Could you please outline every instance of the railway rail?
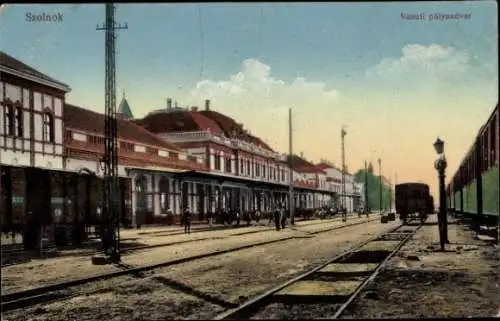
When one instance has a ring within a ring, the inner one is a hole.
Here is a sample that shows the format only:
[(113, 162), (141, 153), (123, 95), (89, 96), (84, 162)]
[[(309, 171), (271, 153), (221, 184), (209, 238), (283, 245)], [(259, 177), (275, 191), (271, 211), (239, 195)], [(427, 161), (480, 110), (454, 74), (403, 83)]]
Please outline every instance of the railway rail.
[[(422, 226), (421, 223), (413, 230), (403, 230), (409, 226), (401, 224), (396, 228), (361, 243), (325, 263), (306, 272), (242, 304), (238, 307), (227, 311), (215, 317), (213, 320), (249, 319), (259, 314), (259, 318), (294, 319), (298, 317), (303, 318), (339, 318), (346, 309), (359, 295), (368, 284), (373, 281), (386, 264), (413, 236)], [(379, 248), (381, 242), (389, 248)], [(321, 308), (327, 306), (326, 312)]]
[(317, 234), (329, 232), (336, 230), (359, 225), (380, 219), (376, 216), (375, 218), (345, 225), (337, 226), (313, 232), (306, 232), (304, 236), (290, 236), (274, 240), (266, 241), (250, 244), (228, 249), (220, 250), (154, 264), (140, 267), (135, 267), (122, 263), (117, 265), (120, 270), (74, 280), (70, 280), (54, 284), (7, 294), (1, 296), (1, 307), (2, 311), (7, 311), (26, 307), (41, 303), (46, 303), (59, 300), (86, 294), (81, 291), (71, 291), (71, 288), (81, 285), (122, 276), (144, 277), (146, 272), (165, 267), (180, 264), (205, 258), (234, 252), (265, 245), (301, 238), (310, 238)]
[[(264, 232), (274, 230), (274, 228), (265, 228), (256, 230), (242, 232), (224, 236), (216, 236), (197, 239), (187, 240), (172, 242), (167, 242), (151, 245), (144, 245), (127, 247), (126, 243), (122, 244), (121, 252), (122, 254), (135, 252), (138, 251), (183, 244), (188, 243), (210, 240), (223, 239), (231, 237)], [(66, 256), (67, 257), (82, 257), (101, 252), (103, 251), (87, 250), (89, 249), (73, 253), (62, 254), (59, 252), (53, 252), (58, 257)], [(2, 250), (3, 258), (11, 256), (13, 257), (18, 256), (24, 257), (25, 256), (33, 256), (32, 252), (16, 249), (12, 250)], [(175, 236), (185, 234), (185, 232), (181, 231), (170, 232), (166, 231), (157, 231), (153, 232), (146, 232), (152, 235), (162, 237)], [(216, 227), (211, 229), (205, 228), (197, 230), (191, 232), (191, 234), (203, 232), (222, 230), (223, 228)], [(321, 221), (308, 224), (302, 227), (307, 227), (321, 224), (326, 222), (322, 219)], [(52, 255), (48, 251), (46, 255), (37, 254), (36, 256), (42, 256), (49, 257)], [(19, 263), (17, 262), (2, 264), (3, 267)], [(334, 218), (329, 221), (332, 222), (337, 222), (342, 220), (339, 218)], [(248, 226), (240, 226), (239, 228), (243, 228)], [(22, 259), (20, 263), (25, 262)], [(69, 248), (63, 248), (63, 250), (68, 249)], [(140, 232), (139, 235), (143, 235)]]

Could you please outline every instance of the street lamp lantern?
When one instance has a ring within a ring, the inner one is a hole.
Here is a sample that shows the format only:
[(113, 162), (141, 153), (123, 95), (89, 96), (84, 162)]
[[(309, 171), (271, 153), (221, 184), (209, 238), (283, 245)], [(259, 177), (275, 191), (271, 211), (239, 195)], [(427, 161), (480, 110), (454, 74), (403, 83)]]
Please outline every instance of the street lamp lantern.
[(433, 144), (438, 157), (435, 162), (434, 166), (438, 173), (439, 183), (439, 205), (438, 224), (439, 228), (440, 240), (441, 249), (444, 250), (445, 246), (445, 243), (449, 243), (448, 239), (447, 226), (446, 200), (445, 181), (445, 172), (447, 165), (446, 158), (444, 152), (444, 142), (438, 137), (434, 144)]
[(434, 147), (438, 155), (443, 154), (444, 150), (444, 141), (443, 141), (438, 137), (434, 143)]

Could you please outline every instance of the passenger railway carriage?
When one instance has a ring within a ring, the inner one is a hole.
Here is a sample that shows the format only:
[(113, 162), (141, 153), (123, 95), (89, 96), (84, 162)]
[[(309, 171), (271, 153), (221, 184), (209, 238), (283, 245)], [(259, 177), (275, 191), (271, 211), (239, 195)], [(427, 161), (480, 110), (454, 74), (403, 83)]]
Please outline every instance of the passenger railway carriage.
[(475, 140), (463, 159), (458, 169), (452, 177), (447, 188), (447, 203), (450, 210), (458, 214), (462, 214), (478, 221), (493, 225), (498, 220), (500, 209), (500, 176), (499, 167), (500, 149), (499, 151), (500, 130), (499, 107), (497, 105), (486, 123), (481, 127)]

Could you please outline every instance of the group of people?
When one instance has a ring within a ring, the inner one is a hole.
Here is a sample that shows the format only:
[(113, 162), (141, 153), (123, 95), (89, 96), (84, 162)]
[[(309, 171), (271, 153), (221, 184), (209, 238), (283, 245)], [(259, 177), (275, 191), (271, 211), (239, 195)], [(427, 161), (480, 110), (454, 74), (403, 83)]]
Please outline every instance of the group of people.
[[(269, 216), (269, 220), (268, 224), (269, 226), (274, 219), (275, 226), (277, 231), (285, 228), (288, 216), (284, 205), (282, 204), (277, 206), (272, 215)], [(189, 235), (191, 231), (191, 224), (192, 214), (187, 206), (185, 206), (183, 211), (181, 224), (184, 226), (184, 232)], [(234, 219), (239, 227), (241, 217), (240, 216), (240, 212), (236, 211), (234, 214)], [(259, 222), (261, 214), (257, 211), (254, 215), (257, 223)], [(212, 226), (212, 216), (210, 215), (208, 219), (209, 221), (209, 225)], [(247, 225), (250, 225), (250, 220), (247, 219)], [(295, 224), (294, 223), (292, 218), (291, 225)], [(224, 220), (224, 224), (226, 223)]]
[[(274, 219), (275, 226), (277, 231), (281, 229), (285, 229), (286, 225), (287, 217), (287, 212), (285, 211), (285, 207), (282, 203), (281, 205), (277, 207), (273, 213), (273, 216), (270, 216), (269, 219), (268, 225), (270, 225), (272, 220)], [(293, 225), (294, 222), (292, 220), (291, 224)]]

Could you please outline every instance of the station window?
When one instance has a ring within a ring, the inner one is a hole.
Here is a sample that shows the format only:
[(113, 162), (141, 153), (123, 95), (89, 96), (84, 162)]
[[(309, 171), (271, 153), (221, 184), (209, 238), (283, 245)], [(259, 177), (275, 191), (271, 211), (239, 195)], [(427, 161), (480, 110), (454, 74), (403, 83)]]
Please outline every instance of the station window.
[(55, 139), (54, 134), (54, 119), (52, 113), (49, 111), (45, 111), (43, 117), (43, 130), (44, 140), (48, 142), (52, 142), (53, 143)]
[(220, 170), (221, 168), (221, 156), (216, 154), (215, 156), (214, 154), (214, 169), (216, 170)]
[(15, 122), (14, 107), (12, 104), (8, 103), (4, 105), (4, 120), (5, 118), (4, 127), (5, 127), (4, 132), (5, 132), (7, 136), (13, 136), (15, 133)]
[(125, 142), (121, 141), (123, 142), (120, 142), (120, 148), (131, 151), (134, 150), (134, 145), (131, 143)]
[(24, 123), (23, 110), (22, 106), (18, 106), (15, 108), (16, 114), (15, 113), (16, 131), (16, 136), (19, 137), (23, 137), (23, 131)]
[(66, 141), (71, 141), (72, 139), (72, 132), (68, 130), (67, 129), (65, 136)]

